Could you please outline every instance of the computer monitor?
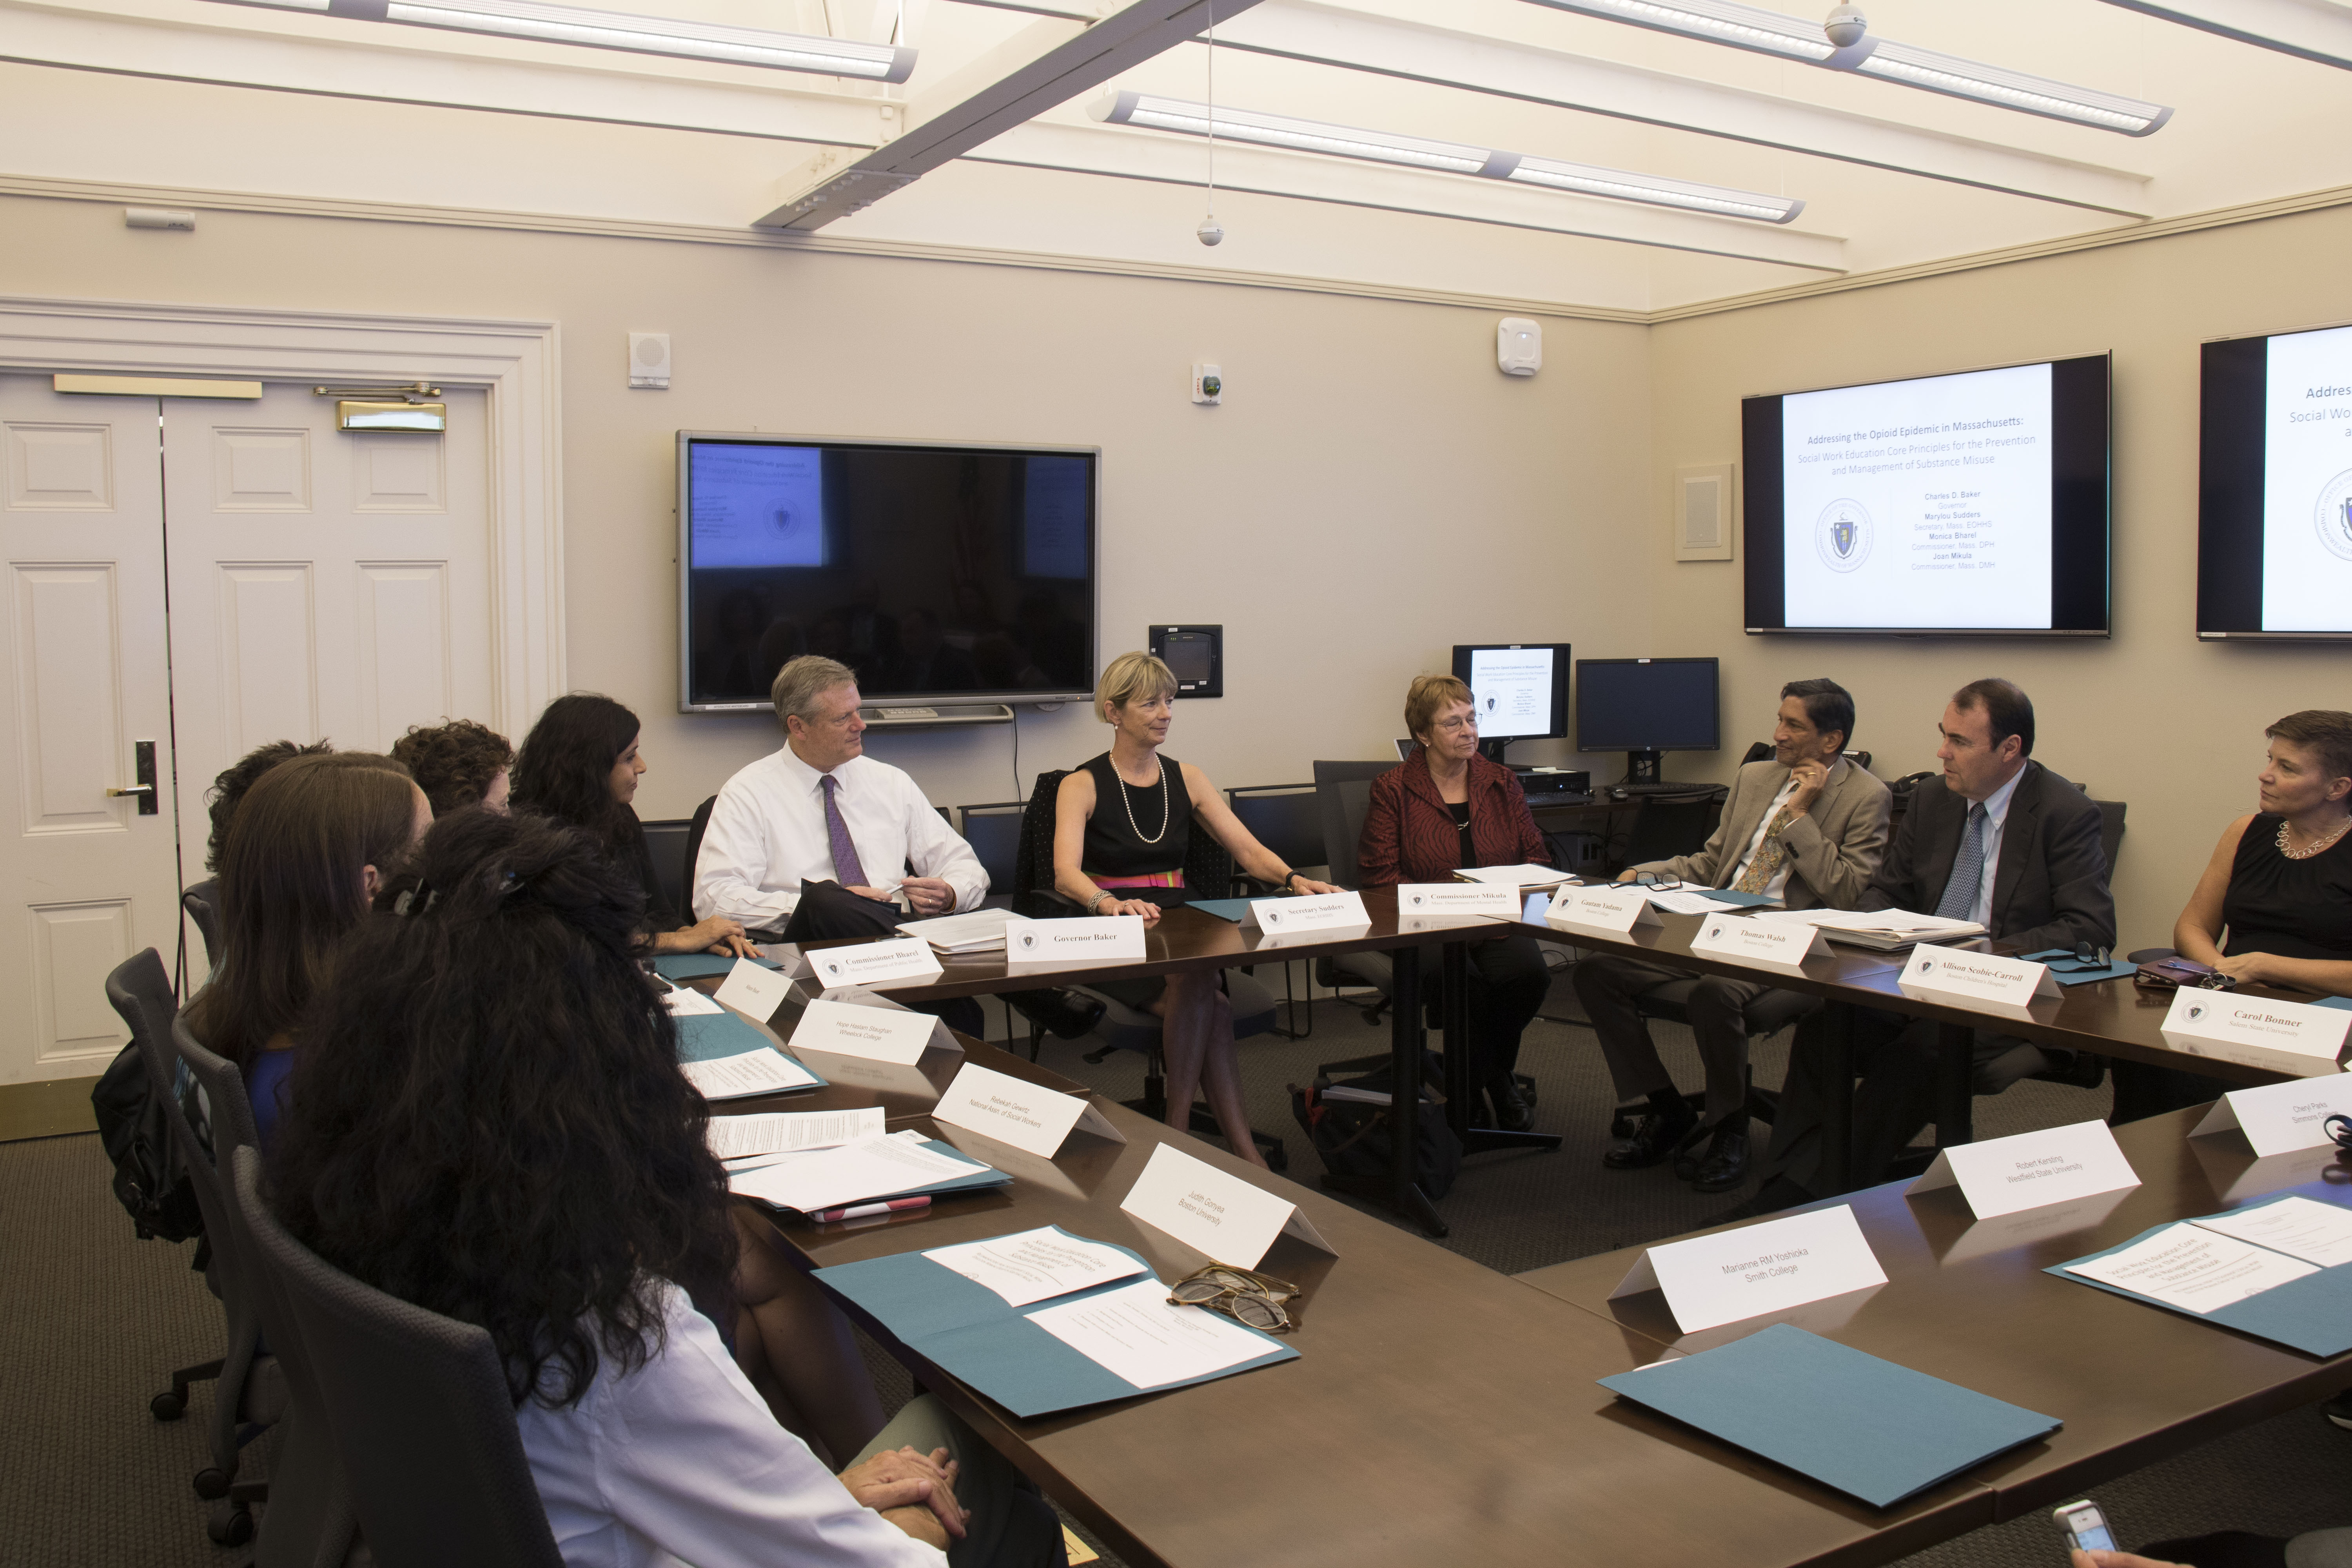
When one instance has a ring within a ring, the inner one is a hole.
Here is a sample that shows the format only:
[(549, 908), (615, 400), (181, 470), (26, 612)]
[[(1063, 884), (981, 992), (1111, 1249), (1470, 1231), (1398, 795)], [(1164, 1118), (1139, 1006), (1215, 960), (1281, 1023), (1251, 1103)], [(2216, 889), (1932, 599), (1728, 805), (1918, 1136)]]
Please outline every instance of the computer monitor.
[(1498, 762), (1511, 740), (1564, 738), (1568, 732), (1570, 646), (1567, 644), (1513, 644), (1509, 645), (1454, 645), (1452, 672), (1470, 689), (1481, 737), (1481, 751)]
[(1661, 753), (1671, 750), (1716, 750), (1720, 748), (1718, 662), (1715, 658), (1672, 658), (1586, 659), (1577, 661), (1577, 750), (1584, 753), (1624, 750), (1628, 754), (1627, 784), (1658, 783)]

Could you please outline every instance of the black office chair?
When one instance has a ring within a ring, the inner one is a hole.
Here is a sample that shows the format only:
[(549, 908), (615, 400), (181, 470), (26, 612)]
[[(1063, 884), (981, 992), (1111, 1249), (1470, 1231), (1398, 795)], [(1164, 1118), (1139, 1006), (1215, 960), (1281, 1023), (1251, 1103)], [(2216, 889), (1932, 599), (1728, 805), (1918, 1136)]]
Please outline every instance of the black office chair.
[(685, 850), (691, 830), (690, 819), (664, 819), (642, 823), (656, 883), (672, 910), (679, 911), (688, 924), (694, 918), (688, 912), (692, 890), (691, 866)]
[(968, 805), (960, 808), (960, 831), (989, 877), (989, 894), (980, 907), (983, 909), (1010, 908), (1016, 887), (1022, 823), (1029, 805), (1024, 801)]
[[(1368, 810), (1370, 782), (1397, 765), (1391, 763), (1318, 760), (1312, 763), (1318, 809), (1329, 879), (1350, 889), (1360, 885), (1359, 848)], [(1364, 952), (1316, 960), (1315, 982), (1336, 992), (1348, 984), (1372, 988), (1375, 1000), (1362, 1011), (1367, 1024), (1376, 1024), (1391, 994), (1393, 974), (1390, 954), (1381, 952)]]
[(362, 1538), (382, 1568), (562, 1568), (562, 1562), (523, 1450), (501, 1362), (488, 1332), (393, 1298), (334, 1268), (291, 1237), (261, 1201), (259, 1154), (248, 1147), (234, 1155), (235, 1197), (240, 1220), (298, 1337), (326, 1415), (326, 1437), (339, 1461)]
[(1633, 866), (1692, 853), (1703, 847), (1719, 820), (1728, 790), (1720, 786), (1699, 786), (1686, 792), (1645, 796), (1630, 829), (1621, 866)]
[[(1225, 792), (1236, 817), (1259, 843), (1293, 869), (1311, 872), (1328, 867), (1318, 792), (1312, 784), (1235, 787)], [(1292, 964), (1282, 964), (1286, 986), (1285, 999), (1292, 1026), (1275, 1031), (1288, 1039), (1305, 1039), (1313, 1034), (1313, 1000), (1312, 966), (1308, 965), (1309, 984), (1305, 1000), (1306, 1027), (1297, 1027), (1300, 1003), (1292, 980)], [(1255, 897), (1271, 896), (1280, 891), (1244, 875), (1234, 883), (1234, 891)]]
[(689, 921), (697, 921), (700, 914), (692, 902), (699, 851), (717, 797), (714, 794), (699, 805), (690, 817), (685, 841), (682, 875), (684, 899), (678, 907), (683, 917)]
[(207, 970), (216, 966), (222, 944), (219, 908), (219, 886), (217, 878), (209, 878), (184, 889), (181, 900), (184, 911), (195, 924), (205, 947)]
[[(1027, 919), (1064, 918), (1080, 912), (1075, 903), (1053, 890), (1053, 849), (1058, 788), (1068, 769), (1040, 773), (1023, 818), (1016, 855), (1013, 910)], [(1164, 1120), (1168, 1110), (1160, 1018), (1080, 984), (1068, 984), (1068, 990), (1101, 1001), (1106, 1011), (1092, 1033), (1106, 1043), (1085, 1058), (1097, 1064), (1115, 1050), (1137, 1051), (1146, 1058), (1145, 1093), (1127, 1105), (1156, 1120)], [(1236, 1039), (1246, 1038), (1273, 1030), (1277, 1007), (1271, 994), (1247, 973), (1229, 968), (1224, 975)], [(1190, 832), (1184, 870), (1186, 888), (1221, 897), (1234, 879), (1232, 857), (1206, 830)], [(1286, 1169), (1286, 1155), (1281, 1139), (1253, 1129), (1252, 1138), (1274, 1170)], [(1218, 1135), (1214, 1117), (1198, 1103), (1191, 1108), (1188, 1124), (1192, 1132)], [(1042, 1049), (1044, 1027), (1031, 1021), (1031, 1060), (1036, 1060)]]

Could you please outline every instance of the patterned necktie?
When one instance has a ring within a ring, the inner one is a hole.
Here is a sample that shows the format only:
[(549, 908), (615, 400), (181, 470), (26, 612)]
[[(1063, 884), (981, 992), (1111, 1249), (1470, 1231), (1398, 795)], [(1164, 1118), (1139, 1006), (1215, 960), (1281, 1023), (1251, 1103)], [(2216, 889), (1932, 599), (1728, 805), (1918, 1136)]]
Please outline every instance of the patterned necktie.
[(1964, 920), (1969, 919), (1979, 889), (1984, 864), (1985, 833), (1988, 814), (1983, 803), (1971, 805), (1958, 857), (1935, 913), (1940, 918)]
[(845, 888), (868, 885), (855, 846), (835, 799), (837, 780), (829, 773), (820, 778), (824, 795), (824, 813), (831, 855), (838, 884)]
[(1773, 817), (1763, 840), (1737, 882), (1735, 890), (1754, 894), (1764, 894), (1788, 855), (1780, 837), (1794, 817), (1790, 809), (1784, 805)]

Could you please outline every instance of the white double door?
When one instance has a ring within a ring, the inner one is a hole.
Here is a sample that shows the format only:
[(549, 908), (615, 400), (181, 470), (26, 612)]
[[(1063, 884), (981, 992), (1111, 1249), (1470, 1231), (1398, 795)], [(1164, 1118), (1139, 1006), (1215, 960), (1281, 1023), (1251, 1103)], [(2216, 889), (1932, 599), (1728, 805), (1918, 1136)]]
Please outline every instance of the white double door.
[[(14, 675), (0, 690), (0, 1083), (93, 1076), (128, 1037), (102, 992), (106, 973), (144, 946), (174, 952), (181, 887), (205, 876), (206, 790), (219, 771), (263, 742), (331, 740), (339, 749), (383, 750), (411, 724), (467, 716), (495, 724), (483, 395), (451, 388), (446, 434), (337, 431), (333, 400), (273, 384), (257, 402), (58, 395), (45, 377), (0, 375), (0, 539), (7, 565), (6, 642)], [(154, 757), (153, 815), (135, 794), (143, 745)]]

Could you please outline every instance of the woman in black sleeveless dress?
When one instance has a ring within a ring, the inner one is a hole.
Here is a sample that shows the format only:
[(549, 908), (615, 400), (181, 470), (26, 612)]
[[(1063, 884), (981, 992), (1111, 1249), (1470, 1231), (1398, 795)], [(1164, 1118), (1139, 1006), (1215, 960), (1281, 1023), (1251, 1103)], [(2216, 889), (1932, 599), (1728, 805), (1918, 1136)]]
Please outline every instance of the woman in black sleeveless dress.
[[(2243, 984), (2352, 996), (2352, 712), (2305, 710), (2271, 725), (2268, 763), (2258, 775), (2258, 812), (2227, 826), (2174, 930), (2174, 947), (2183, 957), (2212, 966)], [(2232, 1086), (2198, 1074), (2117, 1060), (2116, 1070), (2116, 1121), (2126, 1121), (2211, 1100)]]
[[(1182, 875), (1192, 832), (1206, 831), (1223, 846), (1245, 876), (1308, 895), (1340, 890), (1288, 868), (1244, 828), (1204, 773), (1160, 753), (1172, 718), (1176, 682), (1165, 663), (1147, 653), (1130, 652), (1111, 660), (1097, 687), (1096, 710), (1116, 731), (1111, 749), (1068, 773), (1058, 789), (1054, 857), (1055, 890), (1096, 915), (1134, 915), (1150, 923), (1197, 894), (1222, 898), (1224, 889), (1187, 890)], [(1095, 987), (1163, 1018), (1162, 1044), (1168, 1076), (1168, 1123), (1187, 1128), (1194, 1099), (1204, 1096), (1234, 1153), (1262, 1166), (1244, 1107), (1231, 1010), (1215, 971)]]

